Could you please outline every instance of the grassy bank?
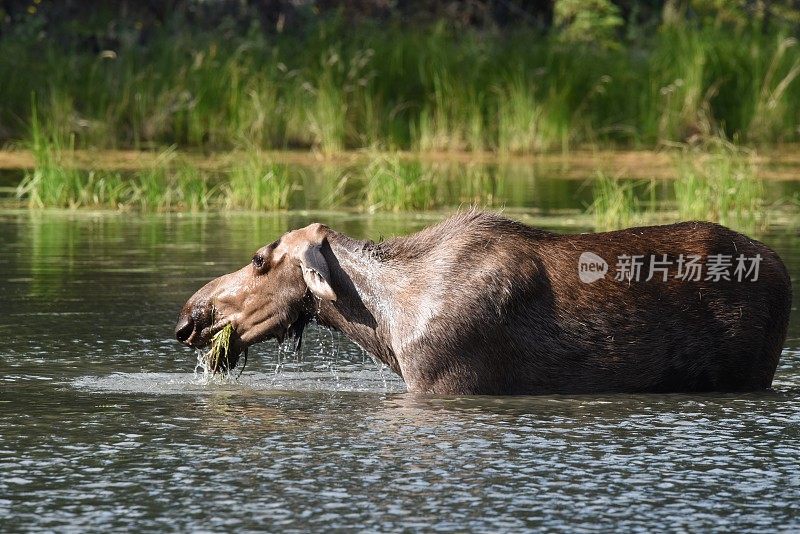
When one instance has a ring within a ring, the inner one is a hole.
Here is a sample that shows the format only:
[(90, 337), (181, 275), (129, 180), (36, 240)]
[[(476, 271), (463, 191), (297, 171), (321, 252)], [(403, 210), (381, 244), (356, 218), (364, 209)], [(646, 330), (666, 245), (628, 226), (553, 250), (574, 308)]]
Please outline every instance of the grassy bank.
[[(545, 213), (588, 214), (597, 229), (610, 229), (665, 220), (692, 219), (712, 220), (750, 232), (765, 228), (775, 213), (796, 218), (800, 204), (800, 192), (792, 181), (764, 181), (760, 176), (759, 158), (750, 151), (718, 139), (701, 147), (684, 146), (658, 155), (670, 168), (660, 170), (661, 179), (649, 173), (647, 165), (638, 169), (642, 174), (615, 174), (612, 166), (593, 173), (580, 166), (580, 180), (560, 166), (535, 166), (529, 160), (453, 161), (387, 152), (366, 152), (351, 160), (287, 162), (254, 147), (210, 162), (173, 150), (165, 150), (139, 165), (117, 170), (107, 165), (87, 166), (73, 154), (73, 144), (64, 147), (35, 136), (33, 162), (16, 190), (17, 199), (31, 207), (94, 208), (151, 211), (177, 211), (230, 210), (259, 211), (322, 209), (370, 211), (417, 211), (474, 205), (492, 208), (524, 207)], [(560, 178), (559, 172), (566, 172), (569, 179)]]
[(173, 146), (210, 150), (249, 147), (262, 149), (311, 148), (328, 153), (362, 147), (385, 150), (488, 150), (511, 154), (569, 150), (577, 146), (655, 146), (664, 142), (701, 138), (722, 131), (726, 137), (754, 145), (798, 140), (800, 120), (800, 49), (789, 25), (755, 23), (735, 26), (689, 20), (660, 24), (656, 30), (635, 28), (603, 45), (565, 40), (558, 32), (521, 28), (485, 29), (448, 27), (445, 23), (409, 26), (365, 22), (354, 27), (333, 17), (316, 21), (299, 31), (269, 34), (256, 29), (244, 34), (223, 29), (199, 32), (178, 20), (144, 35), (126, 27), (126, 38), (100, 49), (50, 42), (47, 36), (21, 24), (0, 37), (0, 136), (25, 144), (31, 142), (33, 109), (38, 109), (41, 126), (65, 146), (105, 148), (147, 148)]
[[(395, 152), (364, 151), (337, 159), (299, 158), (299, 162), (281, 161), (278, 154), (265, 152), (256, 146), (206, 159), (173, 148), (142, 154), (142, 161), (119, 159), (104, 163), (100, 152), (76, 154), (74, 134), (66, 144), (41, 120), (35, 106), (31, 122), (30, 162), (16, 191), (17, 198), (31, 207), (105, 208), (151, 211), (350, 209), (366, 211), (415, 211), (472, 205), (494, 207), (530, 205), (532, 199), (542, 210), (579, 209), (592, 215), (596, 228), (609, 229), (657, 220), (669, 212), (673, 218), (715, 220), (736, 228), (751, 230), (766, 227), (769, 212), (760, 168), (771, 160), (716, 136), (696, 145), (683, 144), (650, 156), (623, 176), (623, 162), (631, 163), (631, 152), (618, 160), (608, 155), (585, 161), (575, 170), (586, 183), (589, 195), (579, 189), (558, 187), (554, 197), (553, 185), (566, 180), (555, 178), (552, 172), (565, 172), (563, 165), (575, 165), (575, 158), (473, 158), (443, 158)], [(773, 202), (798, 209), (798, 194), (792, 197), (772, 196)], [(781, 177), (795, 167), (779, 167), (776, 176)], [(551, 177), (542, 183), (536, 176), (542, 172)], [(538, 160), (551, 160), (550, 166), (536, 166)]]
[(50, 145), (34, 149), (35, 167), (26, 171), (16, 190), (16, 198), (33, 208), (103, 208), (154, 211), (240, 210), (257, 211), (316, 208), (332, 209), (343, 208), (371, 211), (416, 211), (468, 204), (495, 206), (504, 203), (503, 183), (486, 166), (424, 162), (388, 153), (375, 153), (352, 164), (328, 164), (311, 167), (274, 162), (258, 150), (243, 153), (211, 169), (203, 167), (171, 150), (164, 151), (147, 166), (136, 170), (86, 169), (71, 164), (71, 148), (57, 151)]

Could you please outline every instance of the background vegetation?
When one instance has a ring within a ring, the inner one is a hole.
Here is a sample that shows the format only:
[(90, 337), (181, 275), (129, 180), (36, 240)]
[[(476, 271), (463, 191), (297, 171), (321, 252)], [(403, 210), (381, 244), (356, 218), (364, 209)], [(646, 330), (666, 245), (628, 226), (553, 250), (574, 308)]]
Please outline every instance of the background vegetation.
[[(422, 210), (466, 202), (502, 206), (508, 190), (502, 176), (471, 165), (448, 172), (399, 153), (478, 153), (500, 158), (592, 148), (665, 149), (671, 151), (676, 179), (668, 196), (680, 217), (760, 224), (765, 195), (753, 163), (755, 152), (797, 142), (800, 135), (800, 7), (794, 1), (704, 0), (400, 1), (364, 0), (343, 2), (228, 0), (100, 1), (0, 0), (0, 144), (30, 150), (36, 162), (14, 191), (31, 206), (105, 206), (150, 209), (229, 209), (268, 210), (293, 208), (298, 190), (315, 197), (315, 207), (354, 207), (371, 210)], [(599, 228), (632, 224), (653, 211), (653, 189), (599, 173), (588, 206)], [(76, 150), (132, 149), (157, 153), (153, 164), (134, 171), (79, 167), (70, 162)], [(365, 162), (357, 167), (315, 169), (313, 181), (303, 169), (274, 163), (271, 150), (307, 149), (328, 156), (358, 150)], [(236, 154), (213, 173), (182, 156), (189, 153), (211, 156), (219, 152)], [(797, 198), (783, 203), (797, 207)]]
[(169, 2), (3, 2), (0, 19), (0, 138), (29, 140), (34, 104), (49, 134), (74, 139), (74, 146), (104, 148), (170, 146), (216, 150), (243, 146), (265, 148), (313, 148), (327, 153), (352, 148), (431, 150), (493, 150), (509, 154), (567, 149), (580, 145), (645, 147), (717, 134), (754, 145), (796, 141), (800, 132), (800, 50), (796, 41), (800, 12), (792, 3), (706, 0), (618, 2), (607, 0), (556, 0), (552, 2), (397, 2), (394, 8), (380, 8), (386, 2), (235, 2), (226, 0)]

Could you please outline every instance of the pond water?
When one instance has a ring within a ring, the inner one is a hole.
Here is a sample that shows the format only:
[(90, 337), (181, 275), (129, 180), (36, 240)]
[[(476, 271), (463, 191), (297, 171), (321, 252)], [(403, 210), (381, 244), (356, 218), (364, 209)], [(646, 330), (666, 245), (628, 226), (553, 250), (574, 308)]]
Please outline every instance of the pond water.
[[(799, 530), (800, 524), (800, 319), (795, 308), (790, 336), (771, 392), (745, 395), (555, 396), (528, 398), (427, 398), (405, 395), (402, 382), (341, 336), (314, 327), (307, 333), (302, 357), (294, 357), (270, 342), (255, 349), (241, 379), (204, 382), (193, 375), (196, 354), (171, 339), (179, 306), (206, 280), (245, 264), (254, 249), (287, 230), (317, 219), (356, 236), (375, 238), (413, 231), (442, 216), (307, 214), (203, 216), (2, 211), (0, 223), (0, 531), (116, 529), (121, 530), (267, 530), (300, 531), (339, 527), (357, 530), (516, 531), (531, 528), (562, 530)], [(776, 229), (762, 237), (785, 258), (795, 282), (800, 278), (800, 238), (795, 231)], [(555, 217), (542, 223), (561, 230), (562, 219)]]

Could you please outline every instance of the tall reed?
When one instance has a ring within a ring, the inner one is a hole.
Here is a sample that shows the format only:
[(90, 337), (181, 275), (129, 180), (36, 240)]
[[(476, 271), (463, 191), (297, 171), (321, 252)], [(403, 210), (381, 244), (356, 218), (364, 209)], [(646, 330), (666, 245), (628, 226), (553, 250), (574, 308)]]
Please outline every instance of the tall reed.
[(243, 160), (234, 164), (227, 172), (228, 180), (220, 185), (225, 206), (229, 209), (245, 209), (258, 211), (286, 209), (289, 204), (289, 195), (295, 185), (287, 167), (268, 162), (259, 151), (254, 151), (245, 156)]
[(593, 216), (595, 227), (601, 230), (611, 230), (631, 226), (635, 219), (639, 206), (637, 199), (634, 193), (634, 183), (630, 181), (624, 181), (599, 172), (597, 176), (592, 182), (593, 201), (588, 210)]
[(17, 188), (17, 197), (26, 199), (30, 207), (61, 207), (78, 206), (85, 197), (83, 189), (83, 179), (77, 170), (63, 165), (63, 159), (69, 158), (74, 151), (75, 138), (71, 135), (64, 139), (53, 127), (53, 123), (46, 123), (41, 120), (34, 100), (31, 105), (30, 148), (34, 156), (35, 168), (31, 171), (27, 171)]
[(682, 219), (709, 220), (743, 230), (754, 230), (766, 225), (766, 210), (764, 210), (764, 184), (757, 176), (755, 165), (752, 160), (752, 153), (721, 139), (716, 139), (703, 151), (687, 148), (677, 159), (678, 178), (674, 182), (675, 197), (679, 214)]
[(522, 153), (569, 149), (581, 145), (651, 146), (724, 131), (726, 137), (753, 144), (793, 141), (800, 139), (800, 62), (791, 28), (776, 21), (770, 25), (747, 25), (733, 31), (722, 24), (687, 23), (667, 26), (609, 48), (566, 42), (547, 32), (523, 26), (501, 30), (453, 28), (444, 23), (409, 27), (398, 24), (352, 24), (322, 17), (301, 34), (289, 32), (271, 35), (255, 30), (234, 37), (213, 31), (201, 34), (180, 21), (99, 52), (76, 46), (57, 46), (18, 25), (0, 37), (0, 136), (29, 140), (34, 116), (30, 96), (34, 92), (38, 114), (57, 125), (62, 141), (74, 136), (75, 148), (155, 148), (174, 145), (215, 150), (250, 145), (265, 148), (313, 148), (328, 154), (354, 148), (441, 150), (495, 150)]
[(371, 211), (381, 210), (392, 211), (429, 209), (436, 206), (437, 198), (433, 174), (418, 161), (408, 162), (401, 161), (397, 156), (378, 156), (366, 168), (364, 172), (366, 183), (364, 190), (364, 206)]

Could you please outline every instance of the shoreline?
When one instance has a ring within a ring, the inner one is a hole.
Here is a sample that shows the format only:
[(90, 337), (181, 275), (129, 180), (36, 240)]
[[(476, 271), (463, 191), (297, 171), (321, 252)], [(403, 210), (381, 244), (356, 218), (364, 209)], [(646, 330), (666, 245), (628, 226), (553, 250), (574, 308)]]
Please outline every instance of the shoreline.
[[(265, 162), (302, 166), (343, 166), (364, 164), (376, 158), (392, 155), (405, 160), (417, 160), (427, 164), (464, 165), (530, 166), (546, 169), (563, 179), (591, 179), (599, 171), (611, 173), (620, 178), (645, 178), (671, 180), (677, 177), (674, 160), (678, 153), (671, 149), (653, 150), (606, 149), (600, 150), (581, 149), (567, 152), (515, 155), (505, 155), (487, 151), (479, 152), (450, 151), (431, 152), (353, 150), (330, 154), (312, 151), (294, 150), (278, 151), (266, 150), (259, 153)], [(242, 151), (203, 153), (195, 151), (174, 151), (164, 157), (165, 151), (80, 149), (73, 151), (60, 162), (66, 167), (90, 170), (108, 170), (133, 172), (146, 169), (168, 167), (175, 163), (187, 163), (199, 169), (209, 171), (223, 171), (246, 153)], [(771, 181), (800, 181), (800, 145), (786, 145), (750, 156), (756, 166), (758, 178)], [(0, 149), (0, 171), (25, 171), (36, 168), (33, 151), (25, 149)], [(703, 158), (703, 152), (698, 152), (697, 157)]]

